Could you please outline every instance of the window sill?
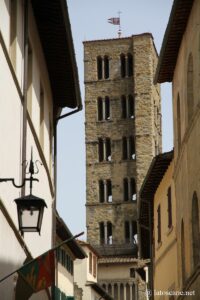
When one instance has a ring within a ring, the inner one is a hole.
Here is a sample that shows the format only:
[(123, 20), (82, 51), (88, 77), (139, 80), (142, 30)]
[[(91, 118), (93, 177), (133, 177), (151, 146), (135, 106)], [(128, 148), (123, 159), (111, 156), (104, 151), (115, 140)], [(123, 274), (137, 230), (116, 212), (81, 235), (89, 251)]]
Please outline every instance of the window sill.
[(108, 119), (104, 120), (97, 120), (96, 123), (100, 124), (104, 123), (103, 124), (107, 123), (111, 123), (114, 121), (111, 119)]
[(110, 164), (114, 162), (112, 161), (102, 161), (98, 162), (98, 164)]

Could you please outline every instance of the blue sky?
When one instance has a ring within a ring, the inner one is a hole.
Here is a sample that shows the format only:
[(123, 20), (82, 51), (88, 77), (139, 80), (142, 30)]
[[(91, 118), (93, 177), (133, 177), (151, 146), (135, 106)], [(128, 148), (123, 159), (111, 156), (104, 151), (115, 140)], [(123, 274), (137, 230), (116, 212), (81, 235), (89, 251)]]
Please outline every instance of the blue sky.
[[(118, 12), (121, 11), (121, 17), (122, 37), (130, 36), (144, 32), (150, 32), (153, 34), (156, 47), (159, 53), (173, 1), (171, 0), (142, 0), (138, 1), (134, 0), (103, 0), (99, 1), (91, 0), (68, 0), (67, 3), (69, 11), (75, 50), (78, 68), (82, 99), (84, 104), (84, 79), (83, 56), (83, 41), (96, 39), (113, 38), (117, 37), (118, 26), (111, 25), (107, 21), (109, 18), (118, 16)], [(85, 145), (84, 110), (80, 112), (60, 121), (58, 125), (58, 190), (57, 197), (59, 213), (74, 234), (85, 231), (85, 204), (86, 200), (85, 171)], [(163, 151), (171, 150), (173, 146), (172, 123), (172, 109), (171, 84), (162, 84), (161, 89), (162, 100), (163, 140)]]

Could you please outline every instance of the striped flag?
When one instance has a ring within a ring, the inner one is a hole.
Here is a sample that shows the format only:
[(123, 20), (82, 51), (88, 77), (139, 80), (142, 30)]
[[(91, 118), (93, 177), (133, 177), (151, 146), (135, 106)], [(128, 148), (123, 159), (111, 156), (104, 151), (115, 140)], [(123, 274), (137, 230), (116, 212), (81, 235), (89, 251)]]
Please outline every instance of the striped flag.
[(18, 272), (18, 273), (25, 281), (31, 288), (33, 292), (37, 292), (47, 288), (54, 284), (55, 267), (54, 254), (54, 250), (51, 250), (36, 258), (30, 263), (21, 268)]
[(120, 18), (118, 17), (114, 17), (116, 18), (110, 18), (108, 19), (108, 23), (110, 23), (114, 25), (120, 25)]

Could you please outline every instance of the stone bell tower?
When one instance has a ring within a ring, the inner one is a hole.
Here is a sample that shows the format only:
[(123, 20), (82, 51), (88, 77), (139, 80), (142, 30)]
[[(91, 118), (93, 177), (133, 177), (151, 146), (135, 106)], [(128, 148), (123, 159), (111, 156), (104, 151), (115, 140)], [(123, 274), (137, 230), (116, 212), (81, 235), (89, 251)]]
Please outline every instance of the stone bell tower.
[(87, 189), (86, 202), (87, 236), (88, 241), (101, 255), (99, 262), (99, 276), (98, 280), (116, 300), (127, 300), (138, 299), (138, 287), (136, 287), (136, 275), (135, 271), (141, 264), (137, 257), (137, 204), (138, 192), (145, 176), (152, 158), (161, 151), (161, 119), (160, 90), (159, 85), (153, 85), (154, 72), (157, 62), (157, 54), (151, 33), (145, 33), (124, 38), (90, 41), (84, 42), (85, 90), (85, 118), (86, 140), (86, 167)]

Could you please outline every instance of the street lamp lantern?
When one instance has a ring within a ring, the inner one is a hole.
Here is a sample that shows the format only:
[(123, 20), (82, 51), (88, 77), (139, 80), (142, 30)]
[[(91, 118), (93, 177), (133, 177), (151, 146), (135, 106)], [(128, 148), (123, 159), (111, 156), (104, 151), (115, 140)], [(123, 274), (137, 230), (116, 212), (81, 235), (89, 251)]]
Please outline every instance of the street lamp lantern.
[(19, 230), (22, 234), (25, 232), (37, 232), (40, 234), (42, 222), (43, 217), (44, 207), (48, 207), (47, 206), (44, 200), (35, 196), (31, 194), (30, 195), (18, 198), (14, 200), (17, 206), (17, 210), (19, 226)]
[[(12, 183), (16, 188), (20, 188), (24, 187), (27, 180), (30, 184), (30, 194), (26, 196), (23, 196), (14, 200), (17, 206), (17, 210), (19, 226), (19, 229), (22, 235), (23, 235), (24, 232), (37, 232), (40, 234), (43, 216), (45, 206), (46, 208), (47, 206), (44, 200), (38, 197), (37, 197), (32, 194), (33, 182), (35, 181), (39, 181), (38, 179), (33, 177), (33, 175), (38, 173), (39, 171), (37, 166), (38, 160), (34, 163), (32, 157), (32, 149), (31, 152), (31, 159), (29, 165), (29, 172), (25, 174), (30, 174), (30, 177), (26, 178), (25, 177), (20, 185), (16, 184), (14, 178), (0, 178), (0, 183), (3, 182), (12, 182)], [(35, 164), (37, 168), (37, 170), (35, 173), (34, 166)]]

